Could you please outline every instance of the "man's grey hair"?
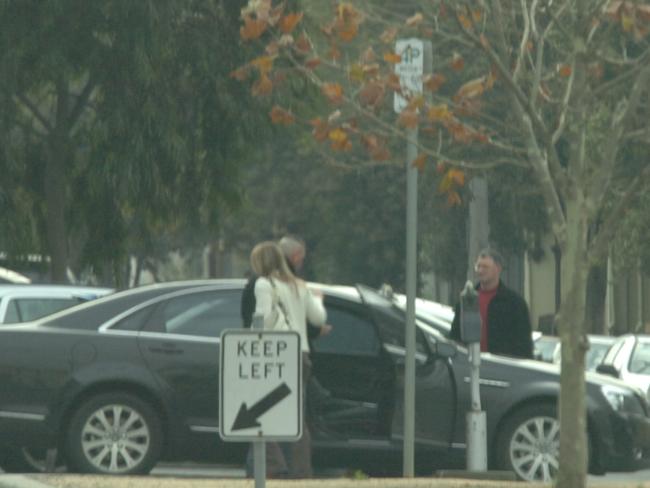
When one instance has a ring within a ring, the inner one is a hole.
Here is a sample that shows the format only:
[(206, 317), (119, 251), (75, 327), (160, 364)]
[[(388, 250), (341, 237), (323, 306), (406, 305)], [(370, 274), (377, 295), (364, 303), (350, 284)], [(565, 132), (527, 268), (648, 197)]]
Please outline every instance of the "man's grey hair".
[(477, 258), (485, 258), (489, 257), (498, 265), (503, 267), (504, 263), (503, 257), (498, 251), (493, 248), (488, 247), (481, 250), (478, 254)]
[(287, 258), (293, 255), (299, 251), (305, 251), (306, 246), (304, 240), (296, 236), (291, 235), (287, 235), (282, 237), (278, 243), (283, 253)]

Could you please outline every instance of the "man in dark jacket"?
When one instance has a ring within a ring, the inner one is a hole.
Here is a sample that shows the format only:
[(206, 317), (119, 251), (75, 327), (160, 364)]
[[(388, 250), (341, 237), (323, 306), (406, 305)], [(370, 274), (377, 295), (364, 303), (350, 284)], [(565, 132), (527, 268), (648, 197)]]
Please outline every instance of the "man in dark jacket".
[[(500, 279), (503, 262), (501, 256), (494, 250), (488, 248), (481, 251), (478, 256), (475, 267), (478, 278), (477, 288), (481, 321), (481, 351), (508, 356), (526, 358), (533, 358), (533, 348), (528, 307), (523, 298), (514, 291), (505, 286)], [(455, 340), (460, 341), (460, 303), (455, 306), (455, 314), (452, 324), (450, 337)]]

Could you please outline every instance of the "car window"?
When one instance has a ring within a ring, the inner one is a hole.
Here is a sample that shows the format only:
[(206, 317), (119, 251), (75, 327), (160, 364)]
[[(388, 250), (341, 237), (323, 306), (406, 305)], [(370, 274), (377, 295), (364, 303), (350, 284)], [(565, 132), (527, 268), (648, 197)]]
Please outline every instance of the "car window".
[(150, 305), (152, 306), (145, 307), (134, 312), (112, 325), (111, 329), (131, 331), (140, 331), (156, 307), (156, 305)]
[(241, 327), (240, 305), (241, 291), (230, 290), (226, 291), (214, 291), (210, 291), (193, 293), (169, 299), (157, 305), (144, 327), (145, 331), (198, 336), (219, 337), (224, 329)]
[(607, 352), (603, 360), (603, 364), (609, 364), (613, 365), (614, 361), (623, 345), (625, 344), (625, 339), (621, 339), (614, 344)]
[(330, 333), (313, 341), (314, 352), (347, 355), (376, 356), (380, 349), (380, 342), (373, 325), (371, 321), (360, 312), (333, 305), (327, 303), (327, 322), (333, 327)]
[[(379, 329), (380, 335), (385, 343), (390, 345), (399, 347), (405, 349), (405, 323), (406, 319), (404, 314), (399, 313), (393, 309), (391, 315), (378, 312), (375, 316)], [(426, 340), (421, 330), (416, 326), (416, 352), (428, 354), (429, 350), (426, 344)]]
[(629, 365), (629, 372), (637, 374), (643, 374), (650, 375), (650, 343), (640, 343), (637, 344), (632, 353)]
[(50, 298), (34, 297), (28, 298), (14, 298), (9, 301), (4, 323), (16, 323), (34, 320), (83, 302), (84, 300), (73, 297)]
[(602, 363), (605, 356), (610, 347), (610, 344), (598, 344), (592, 343), (586, 355), (586, 364), (585, 366), (586, 370), (595, 370), (598, 365)]

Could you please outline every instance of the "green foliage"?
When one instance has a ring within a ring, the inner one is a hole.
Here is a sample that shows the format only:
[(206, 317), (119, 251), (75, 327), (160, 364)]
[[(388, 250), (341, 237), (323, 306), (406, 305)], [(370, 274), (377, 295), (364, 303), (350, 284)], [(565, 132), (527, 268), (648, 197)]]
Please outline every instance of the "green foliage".
[[(17, 247), (47, 253), (45, 234), (40, 230), (48, 210), (44, 199), (45, 169), (57, 157), (63, 163), (66, 222), (65, 232), (75, 268), (95, 267), (102, 270), (112, 261), (120, 262), (129, 252), (138, 255), (160, 255), (175, 247), (206, 241), (218, 224), (223, 209), (239, 205), (239, 176), (242, 157), (251, 138), (258, 137), (259, 117), (241, 85), (228, 76), (246, 52), (239, 47), (237, 18), (243, 2), (219, 0), (102, 1), (63, 0), (55, 2), (21, 1), (0, 3), (0, 136), (3, 149), (0, 168), (5, 176), (2, 186), (8, 211), (1, 222), (4, 236), (10, 235)], [(21, 233), (4, 232), (33, 220)], [(5, 237), (2, 247), (12, 245)]]

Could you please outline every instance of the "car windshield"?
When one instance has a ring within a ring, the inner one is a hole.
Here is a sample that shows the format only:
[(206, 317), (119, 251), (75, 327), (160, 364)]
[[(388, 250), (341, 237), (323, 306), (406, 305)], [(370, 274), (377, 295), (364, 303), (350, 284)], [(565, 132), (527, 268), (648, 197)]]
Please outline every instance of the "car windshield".
[(630, 360), (629, 371), (636, 374), (650, 375), (650, 342), (638, 342), (634, 349)]

